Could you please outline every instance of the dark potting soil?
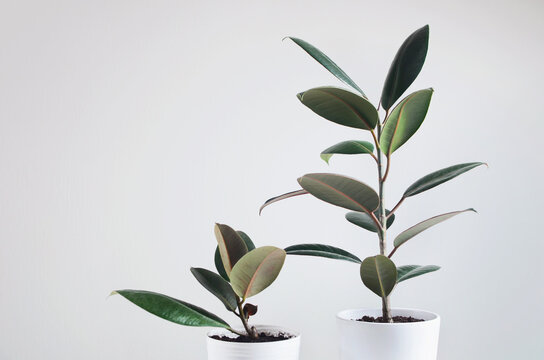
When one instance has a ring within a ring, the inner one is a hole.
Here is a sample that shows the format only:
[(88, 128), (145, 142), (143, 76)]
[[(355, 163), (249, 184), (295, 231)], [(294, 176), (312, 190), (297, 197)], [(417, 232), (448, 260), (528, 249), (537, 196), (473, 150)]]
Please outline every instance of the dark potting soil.
[[(421, 319), (418, 319), (411, 316), (394, 316), (393, 318), (393, 322), (396, 323), (404, 323), (421, 322), (425, 320)], [(363, 316), (362, 318), (358, 319), (355, 320), (358, 321), (367, 322), (378, 323), (387, 323), (385, 322), (383, 317), (381, 317)]]
[(289, 339), (294, 336), (287, 334), (281, 332), (277, 334), (273, 335), (268, 334), (263, 332), (262, 331), (257, 339), (244, 335), (245, 336), (240, 336), (233, 338), (232, 337), (215, 335), (211, 336), (214, 339), (230, 342), (247, 343), (252, 343), (269, 342), (280, 341)]

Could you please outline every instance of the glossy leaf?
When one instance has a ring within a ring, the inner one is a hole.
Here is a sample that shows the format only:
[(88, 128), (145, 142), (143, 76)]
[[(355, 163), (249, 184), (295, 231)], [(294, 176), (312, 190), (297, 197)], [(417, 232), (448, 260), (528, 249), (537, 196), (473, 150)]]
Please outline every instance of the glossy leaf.
[(423, 66), (426, 56), (428, 48), (429, 30), (429, 26), (427, 25), (413, 32), (404, 42), (399, 49), (392, 63), (385, 82), (381, 97), (381, 105), (386, 110), (390, 109), (393, 105), (402, 95), (417, 77)]
[(383, 152), (388, 156), (404, 144), (418, 129), (424, 120), (428, 109), (433, 92), (433, 89), (424, 89), (411, 94), (404, 99), (396, 106), (388, 117), (384, 126), (383, 131), (379, 140), (380, 146)]
[(244, 299), (246, 299), (257, 294), (272, 284), (279, 274), (285, 260), (286, 252), (282, 249), (271, 246), (266, 246), (257, 248), (248, 253), (237, 262), (230, 275), (232, 286), (237, 295)]
[(350, 140), (348, 141), (344, 141), (330, 147), (321, 152), (321, 157), (325, 162), (329, 163), (329, 159), (335, 154), (372, 154), (374, 150), (374, 145), (366, 141)]
[(296, 245), (290, 246), (284, 249), (288, 255), (303, 255), (321, 257), (342, 260), (348, 261), (360, 264), (361, 260), (356, 256), (342, 249), (335, 247), (327, 245), (319, 244), (300, 244)]
[(394, 243), (394, 247), (396, 248), (400, 246), (415, 236), (427, 229), (435, 225), (451, 218), (464, 212), (470, 211), (477, 212), (471, 208), (465, 210), (446, 213), (430, 218), (415, 225), (409, 228), (401, 233), (395, 238)]
[(201, 326), (231, 328), (226, 322), (217, 316), (203, 309), (191, 304), (173, 298), (162, 294), (140, 290), (117, 290), (111, 294), (119, 294), (141, 308), (161, 318), (181, 325), (203, 327)]
[[(353, 224), (370, 231), (374, 232), (378, 231), (377, 227), (375, 223), (372, 219), (367, 213), (357, 212), (350, 212), (345, 215), (346, 220), (347, 220)], [(388, 228), (392, 225), (395, 219), (395, 213), (387, 219), (386, 223)], [(373, 213), (378, 217), (378, 210)], [(386, 216), (391, 212), (388, 210), (386, 210)]]
[(309, 193), (307, 191), (302, 189), (303, 190), (298, 190), (286, 193), (269, 199), (263, 204), (259, 210), (259, 214), (261, 214), (262, 210), (267, 206), (273, 203), (292, 197), (307, 194)]
[(366, 96), (362, 90), (355, 83), (340, 67), (325, 54), (321, 51), (315, 47), (304, 40), (293, 37), (287, 37), (290, 39), (303, 49), (306, 52), (323, 66), (332, 74), (338, 79), (359, 92), (366, 98)]
[(216, 248), (214, 256), (214, 264), (218, 273), (222, 278), (228, 282), (229, 281), (230, 281), (229, 277), (226, 272), (221, 257), (218, 246), (216, 246)]
[(241, 236), (233, 229), (227, 225), (221, 224), (216, 224), (214, 229), (222, 262), (226, 273), (230, 277), (231, 270), (238, 260), (248, 252), (247, 246)]
[(388, 258), (382, 255), (376, 255), (378, 256), (368, 257), (361, 262), (360, 275), (362, 280), (366, 287), (379, 296), (383, 298), (387, 297), (390, 294), (397, 282), (397, 272), (395, 264)]
[(220, 300), (225, 306), (227, 310), (232, 311), (236, 310), (237, 306), (237, 297), (232, 288), (230, 284), (226, 281), (219, 275), (213, 272), (206, 269), (200, 268), (191, 268), (191, 272), (199, 282), (203, 286)]
[(251, 239), (245, 232), (239, 230), (235, 232), (239, 233), (238, 234), (242, 239), (246, 245), (248, 250), (248, 252), (256, 248), (252, 240)]
[(397, 267), (397, 283), (428, 273), (436, 271), (440, 269), (440, 267), (435, 265), (428, 265), (424, 266), (416, 265), (406, 265)]
[(456, 177), (472, 169), (481, 165), (487, 165), (482, 162), (473, 162), (467, 163), (459, 164), (442, 169), (429, 174), (418, 180), (409, 187), (405, 192), (403, 196), (408, 197), (415, 195), (435, 187)]
[(328, 203), (355, 211), (372, 212), (378, 207), (379, 199), (375, 191), (369, 186), (354, 179), (335, 174), (317, 173), (305, 175), (298, 179), (299, 185), (304, 189), (314, 196)]
[(374, 128), (378, 120), (378, 114), (376, 108), (367, 100), (361, 96), (350, 91), (344, 89), (333, 87), (317, 87), (298, 94), (297, 96), (302, 103), (317, 114), (328, 120), (338, 124), (359, 129), (370, 130)]
[[(229, 276), (226, 274), (224, 265), (223, 264), (218, 246), (217, 246), (215, 251), (214, 260), (215, 266), (218, 272), (221, 276), (222, 278), (228, 282), (230, 281)], [(255, 247), (255, 246), (251, 239), (245, 232), (237, 230), (237, 234), (240, 236), (247, 246), (248, 252), (256, 248)]]

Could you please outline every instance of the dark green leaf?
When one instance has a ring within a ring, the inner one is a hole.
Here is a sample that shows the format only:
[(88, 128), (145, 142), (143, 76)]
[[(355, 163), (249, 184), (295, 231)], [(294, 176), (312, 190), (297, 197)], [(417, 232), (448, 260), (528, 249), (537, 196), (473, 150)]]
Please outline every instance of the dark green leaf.
[(425, 89), (413, 93), (405, 98), (396, 106), (388, 117), (379, 140), (382, 151), (388, 156), (404, 144), (418, 129), (424, 120), (429, 106), (433, 91), (432, 89)]
[[(377, 227), (375, 223), (372, 219), (367, 213), (355, 212), (350, 212), (345, 215), (346, 220), (347, 220), (353, 224), (373, 232), (377, 232), (378, 231)], [(387, 219), (386, 223), (388, 228), (392, 225), (395, 219), (395, 213)], [(379, 216), (378, 211), (373, 212), (377, 217)], [(386, 210), (386, 216), (391, 212), (388, 210)]]
[(245, 300), (246, 299), (257, 294), (272, 284), (279, 274), (284, 263), (286, 255), (285, 250), (270, 246), (264, 246), (255, 249), (245, 255), (235, 265), (230, 275), (232, 287), (238, 296)]
[(388, 258), (382, 255), (376, 255), (378, 256), (368, 257), (361, 262), (360, 275), (362, 280), (366, 287), (379, 296), (383, 298), (387, 297), (391, 292), (396, 284), (397, 280), (397, 272), (395, 264)]
[(323, 66), (338, 79), (359, 92), (365, 97), (367, 96), (364, 93), (346, 73), (335, 63), (325, 54), (315, 47), (304, 40), (293, 37), (287, 37), (289, 38), (298, 45), (306, 52)]
[(400, 246), (410, 239), (427, 229), (435, 225), (451, 218), (461, 213), (469, 211), (476, 212), (473, 208), (460, 211), (456, 211), (443, 214), (430, 218), (415, 225), (409, 228), (401, 233), (395, 238), (394, 243), (394, 247), (396, 248)]
[(242, 238), (246, 245), (248, 249), (248, 252), (256, 248), (252, 240), (251, 239), (245, 232), (238, 230), (237, 232), (240, 237)]
[(237, 307), (237, 298), (230, 284), (226, 281), (220, 276), (215, 273), (205, 269), (201, 268), (191, 268), (191, 272), (200, 283), (202, 285), (222, 302), (229, 311), (234, 311)]
[(290, 246), (284, 249), (288, 255), (303, 255), (321, 257), (343, 260), (361, 264), (361, 260), (356, 256), (342, 249), (335, 247), (327, 245), (319, 244), (300, 244), (296, 245)]
[(374, 145), (366, 141), (351, 140), (347, 141), (344, 141), (330, 147), (321, 152), (321, 157), (328, 165), (330, 157), (334, 154), (372, 154), (374, 150)]
[(309, 193), (305, 190), (296, 190), (298, 191), (294, 191), (283, 194), (269, 199), (263, 204), (259, 210), (259, 215), (260, 215), (263, 209), (267, 206), (275, 202), (292, 197), (307, 194)]
[(225, 268), (222, 261), (218, 246), (216, 246), (216, 248), (214, 256), (214, 262), (216, 269), (223, 279), (227, 281), (230, 281), (229, 277), (225, 271)]
[(226, 274), (230, 277), (231, 270), (238, 260), (248, 252), (247, 246), (242, 238), (236, 231), (227, 225), (221, 224), (216, 224), (214, 230), (218, 245), (219, 250), (224, 268)]
[(141, 308), (161, 318), (181, 325), (192, 326), (207, 326), (212, 327), (231, 328), (225, 321), (213, 314), (203, 309), (191, 304), (157, 293), (140, 290), (116, 290), (112, 294), (117, 293)]
[(378, 114), (376, 108), (367, 100), (359, 95), (344, 89), (333, 87), (318, 87), (296, 95), (302, 103), (317, 114), (328, 120), (338, 124), (359, 129), (370, 130), (374, 128), (378, 120)]
[(439, 170), (427, 175), (413, 183), (405, 192), (403, 196), (408, 197), (418, 194), (450, 180), (472, 169), (481, 165), (486, 165), (485, 163), (479, 162), (473, 162), (469, 163), (465, 163), (452, 166)]
[(399, 49), (392, 63), (385, 82), (381, 98), (381, 105), (386, 111), (397, 101), (416, 78), (420, 72), (424, 63), (427, 54), (429, 34), (429, 26), (426, 25), (413, 33), (406, 39)]
[(298, 179), (299, 184), (312, 195), (328, 203), (355, 211), (372, 212), (378, 207), (379, 199), (375, 191), (367, 185), (356, 180), (336, 174), (315, 173), (305, 175)]
[(416, 265), (405, 265), (397, 267), (397, 283), (422, 275), (427, 273), (436, 271), (440, 269), (440, 267), (435, 265), (428, 265), (424, 266)]

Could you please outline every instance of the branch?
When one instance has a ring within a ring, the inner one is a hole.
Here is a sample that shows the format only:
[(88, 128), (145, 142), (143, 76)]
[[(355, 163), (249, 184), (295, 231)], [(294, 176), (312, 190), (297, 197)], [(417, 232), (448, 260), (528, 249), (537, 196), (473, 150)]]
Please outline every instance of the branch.
[(385, 173), (381, 180), (383, 182), (385, 182), (387, 178), (389, 172), (390, 166), (390, 155), (386, 156), (387, 160), (387, 164)]
[(393, 215), (393, 214), (403, 202), (405, 199), (404, 195), (400, 200), (390, 212), (387, 216), (387, 218), (388, 218)]

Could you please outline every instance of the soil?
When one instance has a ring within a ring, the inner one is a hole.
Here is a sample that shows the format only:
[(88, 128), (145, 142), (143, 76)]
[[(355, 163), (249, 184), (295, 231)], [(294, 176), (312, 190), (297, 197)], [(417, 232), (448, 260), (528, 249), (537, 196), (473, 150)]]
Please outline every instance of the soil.
[[(393, 322), (396, 323), (404, 323), (421, 322), (425, 320), (421, 319), (418, 319), (411, 316), (394, 316), (393, 318)], [(367, 322), (378, 323), (387, 323), (385, 322), (383, 317), (381, 317), (363, 316), (362, 318), (358, 319), (355, 320), (358, 321)]]
[(235, 337), (235, 338), (222, 335), (223, 336), (215, 335), (211, 336), (211, 338), (223, 341), (231, 342), (246, 343), (251, 343), (270, 342), (286, 340), (291, 338), (294, 336), (281, 332), (275, 335), (271, 335), (264, 332), (260, 332), (257, 339), (247, 336), (247, 335)]

